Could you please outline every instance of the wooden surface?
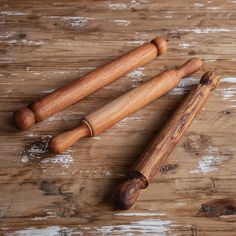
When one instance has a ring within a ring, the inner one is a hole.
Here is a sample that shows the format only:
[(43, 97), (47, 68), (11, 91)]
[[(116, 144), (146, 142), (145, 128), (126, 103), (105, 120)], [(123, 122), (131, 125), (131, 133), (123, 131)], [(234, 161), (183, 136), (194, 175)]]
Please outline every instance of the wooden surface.
[[(0, 125), (1, 129), (0, 170), (0, 195), (1, 235), (177, 235), (236, 235), (236, 162), (235, 158), (236, 148), (235, 128), (236, 90), (236, 32), (236, 1), (175, 1), (134, 0), (128, 1), (28, 1), (6, 1), (0, 0), (0, 50), (1, 54), (0, 89)], [(47, 143), (50, 137), (77, 126), (81, 117), (154, 76), (163, 70), (180, 65), (192, 56), (198, 56), (204, 60), (204, 69), (215, 68), (222, 77), (220, 86), (213, 92), (204, 108), (163, 167), (159, 177), (141, 195), (133, 210), (115, 212), (110, 205), (111, 192), (123, 180), (126, 173), (156, 133), (166, 122), (193, 84), (197, 83), (202, 71), (184, 80), (180, 86), (150, 105), (124, 120), (97, 137), (81, 140), (68, 151), (60, 155), (50, 156), (46, 153)], [(169, 50), (166, 54), (93, 94), (77, 104), (39, 124), (29, 131), (17, 131), (13, 126), (11, 118), (14, 111), (65, 84), (104, 64), (158, 35), (167, 37), (169, 41)]]

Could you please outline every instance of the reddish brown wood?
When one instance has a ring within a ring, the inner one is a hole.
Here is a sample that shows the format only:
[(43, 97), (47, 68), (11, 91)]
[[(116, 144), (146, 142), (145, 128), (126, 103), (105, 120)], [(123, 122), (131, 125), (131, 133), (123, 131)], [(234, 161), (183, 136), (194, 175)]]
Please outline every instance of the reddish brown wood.
[(159, 172), (159, 168), (165, 163), (168, 157), (187, 129), (195, 117), (204, 105), (212, 90), (216, 88), (219, 82), (219, 78), (216, 73), (210, 72), (206, 72), (202, 77), (199, 85), (193, 88), (188, 96), (180, 106), (173, 116), (160, 133), (158, 134), (140, 157), (136, 164), (134, 165), (129, 174), (129, 179), (124, 183), (120, 185), (113, 195), (113, 202), (116, 207), (122, 209), (128, 209), (135, 203), (141, 188), (146, 188), (148, 185)]
[(164, 54), (167, 49), (167, 44), (166, 40), (160, 37), (153, 39), (150, 43), (146, 43), (117, 59), (101, 67), (79, 79), (72, 82), (58, 89), (52, 93), (32, 104), (26, 108), (22, 108), (14, 113), (14, 119), (16, 126), (20, 129), (27, 129), (33, 126), (37, 122), (41, 121), (49, 117), (71, 105), (77, 102), (83, 98), (119, 78), (125, 74), (131, 71), (137, 67), (141, 66), (151, 61), (158, 55)]
[[(114, 100), (92, 113), (88, 115), (83, 119), (83, 123), (87, 125), (88, 131), (86, 137), (90, 132), (90, 136), (96, 135), (102, 132), (116, 123), (125, 117), (133, 113), (142, 108), (167, 92), (173, 88), (176, 87), (182, 77), (189, 75), (193, 73), (201, 68), (202, 64), (201, 60), (196, 58), (192, 58), (184, 64), (177, 70), (169, 70), (162, 73), (153, 79), (126, 93)], [(82, 137), (80, 134), (76, 135), (77, 132), (80, 133), (80, 128), (73, 129), (75, 130), (65, 132), (53, 138), (50, 144), (51, 152), (58, 153), (62, 152)]]

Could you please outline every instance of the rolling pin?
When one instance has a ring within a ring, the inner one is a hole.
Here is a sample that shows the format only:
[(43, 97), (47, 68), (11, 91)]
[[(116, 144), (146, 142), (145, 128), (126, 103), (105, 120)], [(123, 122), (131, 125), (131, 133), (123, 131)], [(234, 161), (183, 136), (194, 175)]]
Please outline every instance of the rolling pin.
[(160, 37), (157, 37), (150, 42), (142, 45), (138, 47), (130, 52), (115, 60), (101, 67), (79, 79), (76, 80), (60, 88), (36, 102), (26, 107), (20, 109), (14, 113), (13, 117), (15, 124), (18, 128), (23, 130), (27, 129), (31, 127), (37, 122), (39, 122), (49, 117), (71, 105), (75, 103), (90, 94), (114, 81), (120, 77), (131, 71), (136, 68), (145, 64), (153, 60), (157, 55), (161, 55), (165, 53), (167, 49), (167, 44), (166, 40)]
[(216, 73), (208, 71), (202, 77), (199, 85), (195, 86), (194, 87), (184, 101), (177, 110), (169, 121), (162, 130), (153, 140), (129, 172), (127, 180), (116, 188), (112, 196), (112, 201), (115, 208), (125, 210), (130, 208), (134, 204), (138, 197), (140, 190), (147, 188), (148, 184), (160, 173), (160, 169), (163, 164), (166, 163), (168, 157), (187, 129), (207, 100), (212, 90), (216, 88), (219, 82), (219, 78)]
[(54, 153), (60, 153), (68, 148), (78, 140), (83, 137), (93, 136), (98, 134), (102, 132), (116, 123), (125, 117), (135, 112), (153, 101), (157, 98), (164, 94), (168, 91), (177, 86), (181, 78), (191, 74), (200, 69), (202, 65), (202, 60), (195, 58), (188, 61), (184, 64), (177, 70), (169, 70), (164, 72), (160, 74), (156, 77), (144, 83), (137, 88), (133, 89), (88, 115), (82, 119), (82, 125), (79, 127), (63, 133), (55, 137), (50, 141), (49, 145), (49, 149)]

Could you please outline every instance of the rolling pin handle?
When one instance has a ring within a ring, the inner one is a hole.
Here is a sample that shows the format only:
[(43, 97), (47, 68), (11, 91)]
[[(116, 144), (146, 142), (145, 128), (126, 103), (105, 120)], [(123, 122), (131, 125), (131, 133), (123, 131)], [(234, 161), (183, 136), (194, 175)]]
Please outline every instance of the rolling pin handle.
[(52, 138), (49, 143), (49, 151), (55, 154), (61, 153), (65, 151), (67, 149), (74, 143), (80, 139), (84, 137), (87, 137), (92, 136), (90, 129), (87, 124), (83, 122), (78, 128), (65, 132), (57, 136)]
[(128, 180), (118, 186), (113, 193), (112, 198), (112, 202), (115, 209), (126, 210), (130, 208), (136, 201), (139, 195), (141, 189), (143, 189), (147, 187), (148, 183), (146, 179), (143, 175), (136, 171), (133, 171), (132, 175), (130, 176)]
[(189, 60), (182, 65), (177, 71), (177, 72), (179, 75), (180, 78), (185, 77), (196, 72), (197, 71), (202, 67), (202, 60), (198, 58), (193, 58)]

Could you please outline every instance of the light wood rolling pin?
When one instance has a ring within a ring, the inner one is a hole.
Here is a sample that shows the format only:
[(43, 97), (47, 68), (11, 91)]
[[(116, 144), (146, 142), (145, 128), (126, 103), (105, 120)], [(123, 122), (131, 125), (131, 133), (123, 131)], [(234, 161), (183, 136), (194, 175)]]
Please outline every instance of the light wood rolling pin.
[(114, 81), (129, 72), (136, 68), (145, 64), (153, 60), (156, 56), (161, 55), (165, 53), (167, 49), (167, 44), (166, 40), (160, 37), (157, 37), (150, 42), (142, 45), (138, 47), (130, 52), (115, 60), (101, 67), (77, 80), (74, 81), (60, 88), (36, 102), (28, 106), (29, 107), (22, 108), (15, 112), (13, 117), (15, 124), (18, 128), (23, 130), (31, 127), (37, 122), (39, 122), (49, 117), (71, 105), (75, 103), (90, 94)]
[(123, 183), (113, 192), (112, 199), (113, 204), (116, 209), (129, 209), (134, 204), (138, 197), (140, 190), (147, 188), (148, 184), (160, 173), (161, 166), (166, 162), (169, 155), (173, 150), (175, 146), (179, 141), (208, 98), (212, 90), (216, 88), (219, 82), (219, 78), (216, 73), (208, 71), (202, 77), (199, 85), (195, 86), (184, 101), (177, 110), (169, 121), (158, 135), (153, 139), (151, 143), (140, 157), (137, 162), (129, 172), (127, 181)]
[(83, 137), (96, 135), (102, 132), (122, 119), (127, 116), (135, 112), (153, 101), (164, 94), (168, 91), (177, 86), (181, 78), (191, 74), (200, 69), (202, 65), (202, 60), (195, 58), (188, 61), (184, 64), (177, 70), (169, 70), (164, 72), (160, 74), (156, 77), (144, 83), (138, 87), (126, 93), (114, 100), (92, 113), (86, 116), (82, 120), (82, 125), (79, 127), (69, 131), (63, 133), (53, 138), (49, 144), (50, 152), (56, 153), (60, 153), (68, 148), (78, 140)]

